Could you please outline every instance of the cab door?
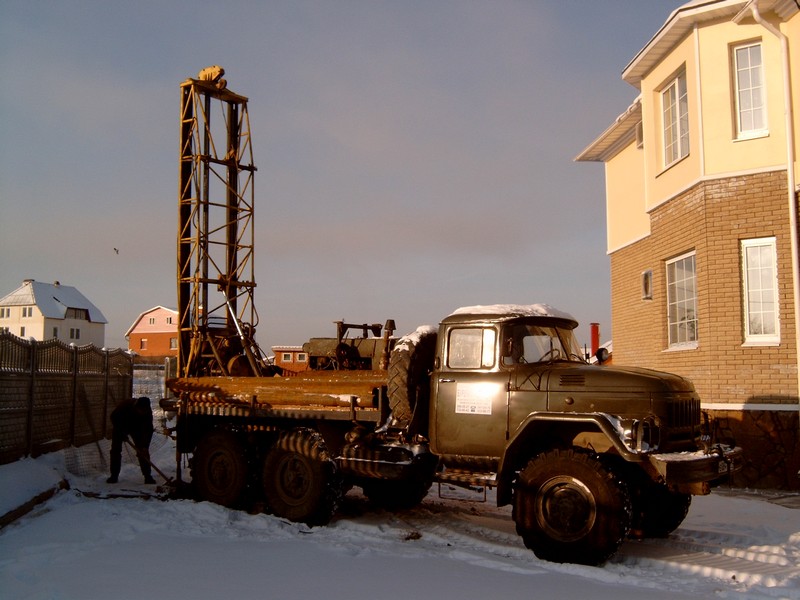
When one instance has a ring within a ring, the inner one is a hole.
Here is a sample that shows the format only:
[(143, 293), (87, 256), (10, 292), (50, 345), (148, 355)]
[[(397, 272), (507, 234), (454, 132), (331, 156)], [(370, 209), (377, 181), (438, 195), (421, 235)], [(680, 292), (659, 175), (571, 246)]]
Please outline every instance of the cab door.
[(445, 332), (446, 338), (439, 366), (434, 372), (432, 381), (434, 405), (432, 417), (431, 442), (433, 451), (438, 454), (456, 454), (470, 456), (495, 457), (500, 456), (507, 440), (509, 374), (498, 369), (497, 330), (490, 326), (464, 326), (452, 326)]

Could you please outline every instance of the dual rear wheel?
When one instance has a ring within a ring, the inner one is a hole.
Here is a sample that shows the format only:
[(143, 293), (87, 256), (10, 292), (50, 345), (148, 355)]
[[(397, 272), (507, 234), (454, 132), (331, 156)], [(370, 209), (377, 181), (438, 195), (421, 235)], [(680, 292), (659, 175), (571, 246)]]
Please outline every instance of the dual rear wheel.
[(198, 496), (202, 499), (233, 508), (242, 508), (248, 488), (261, 488), (270, 512), (286, 519), (314, 525), (326, 524), (335, 512), (342, 495), (342, 485), (334, 463), (329, 457), (321, 436), (312, 430), (300, 429), (280, 434), (264, 458), (258, 470), (258, 463), (239, 436), (230, 431), (214, 431), (203, 437), (196, 448), (192, 462), (192, 479)]

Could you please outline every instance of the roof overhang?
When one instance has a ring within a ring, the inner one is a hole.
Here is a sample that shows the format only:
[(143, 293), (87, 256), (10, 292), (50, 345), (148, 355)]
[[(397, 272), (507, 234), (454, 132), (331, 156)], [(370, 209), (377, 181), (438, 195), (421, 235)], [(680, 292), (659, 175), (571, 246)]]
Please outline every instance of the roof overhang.
[(696, 25), (718, 20), (733, 20), (750, 1), (755, 2), (761, 14), (772, 12), (784, 20), (800, 10), (797, 0), (693, 0), (673, 11), (665, 23), (648, 43), (631, 61), (622, 72), (622, 79), (638, 89), (643, 78), (679, 43), (689, 34)]
[(602, 134), (578, 155), (574, 160), (578, 162), (605, 162), (634, 140), (636, 135), (636, 125), (642, 118), (641, 95), (634, 100), (634, 101)]

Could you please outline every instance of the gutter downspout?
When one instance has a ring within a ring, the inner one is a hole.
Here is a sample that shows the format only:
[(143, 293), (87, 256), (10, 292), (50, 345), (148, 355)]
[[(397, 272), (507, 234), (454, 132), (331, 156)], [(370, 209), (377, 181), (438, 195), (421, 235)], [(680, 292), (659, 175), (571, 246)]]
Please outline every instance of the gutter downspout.
[(798, 374), (798, 407), (800, 411), (800, 253), (798, 249), (798, 219), (794, 172), (795, 154), (794, 150), (793, 119), (788, 37), (761, 16), (758, 9), (758, 0), (750, 0), (733, 20), (738, 24), (748, 9), (756, 22), (780, 40), (783, 75), (784, 97), (784, 110), (787, 146), (787, 177), (791, 241), (794, 309), (796, 355)]

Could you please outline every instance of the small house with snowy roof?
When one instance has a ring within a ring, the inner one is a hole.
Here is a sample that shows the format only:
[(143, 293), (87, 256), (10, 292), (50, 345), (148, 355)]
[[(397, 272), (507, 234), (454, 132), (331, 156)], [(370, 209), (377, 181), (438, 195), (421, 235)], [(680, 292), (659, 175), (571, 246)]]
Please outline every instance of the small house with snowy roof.
[(105, 326), (108, 321), (99, 309), (74, 287), (63, 285), (57, 281), (51, 284), (26, 279), (20, 287), (0, 299), (0, 331), (4, 331), (26, 339), (31, 338), (38, 340), (57, 339), (64, 342), (79, 345), (93, 344), (98, 347), (103, 347), (105, 343)]
[(177, 356), (178, 350), (178, 314), (177, 310), (158, 305), (139, 314), (125, 335), (129, 350), (141, 356), (155, 356), (159, 357), (172, 356)]

